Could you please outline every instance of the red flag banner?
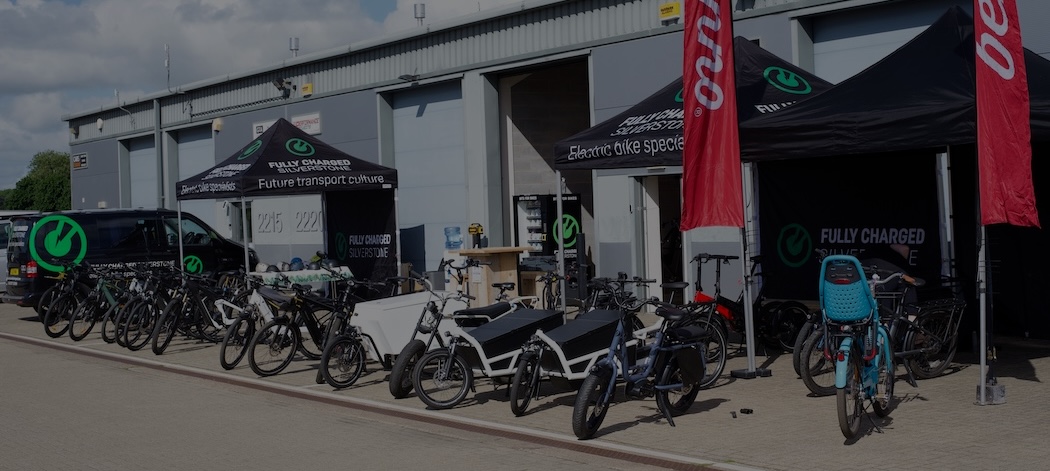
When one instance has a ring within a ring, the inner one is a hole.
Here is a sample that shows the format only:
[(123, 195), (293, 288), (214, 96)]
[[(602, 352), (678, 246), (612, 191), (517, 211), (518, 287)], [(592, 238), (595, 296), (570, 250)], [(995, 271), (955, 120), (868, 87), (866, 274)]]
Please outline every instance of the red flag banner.
[(686, 0), (685, 7), (683, 84), (684, 112), (683, 186), (683, 210), (681, 225), (683, 231), (697, 227), (714, 226), (744, 227), (742, 184), (737, 115), (733, 37), (732, 32), (732, 2), (728, 0)]
[(1015, 0), (974, 0), (974, 31), (976, 51), (977, 147), (978, 152), (981, 223), (985, 225), (1003, 223), (1019, 226), (1039, 226), (1032, 179), (1031, 161), (1032, 157), (1029, 96), (1023, 50)]

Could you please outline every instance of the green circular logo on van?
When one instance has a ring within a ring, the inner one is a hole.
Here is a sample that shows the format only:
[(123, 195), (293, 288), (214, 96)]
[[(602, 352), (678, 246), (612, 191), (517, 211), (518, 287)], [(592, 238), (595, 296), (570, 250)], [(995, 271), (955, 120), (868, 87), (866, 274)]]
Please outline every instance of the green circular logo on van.
[(190, 255), (183, 258), (183, 265), (185, 269), (188, 273), (197, 274), (203, 272), (203, 262), (198, 256)]
[(55, 259), (69, 259), (70, 255), (75, 253), (72, 258), (72, 264), (78, 264), (84, 259), (87, 249), (87, 239), (83, 228), (71, 218), (61, 215), (50, 215), (42, 218), (34, 224), (28, 238), (29, 251), (32, 259), (37, 262), (39, 267), (56, 272), (62, 272), (65, 267), (49, 263)]
[(291, 153), (297, 156), (304, 157), (313, 155), (315, 151), (314, 147), (308, 142), (299, 138), (288, 139), (286, 143), (286, 149)]

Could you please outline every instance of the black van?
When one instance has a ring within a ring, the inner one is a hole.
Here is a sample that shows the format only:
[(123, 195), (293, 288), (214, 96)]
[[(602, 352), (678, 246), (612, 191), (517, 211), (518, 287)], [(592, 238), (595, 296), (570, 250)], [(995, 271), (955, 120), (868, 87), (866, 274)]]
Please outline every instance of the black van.
[[(62, 267), (61, 263), (86, 261), (93, 265), (124, 263), (157, 263), (174, 264), (179, 256), (179, 240), (183, 242), (183, 267), (190, 273), (215, 273), (244, 267), (244, 246), (224, 238), (192, 214), (182, 212), (181, 226), (177, 211), (164, 209), (111, 209), (66, 211), (11, 217), (11, 237), (8, 244), (6, 293), (2, 297), (3, 302), (34, 308), (43, 292), (56, 281), (52, 278)], [(259, 262), (254, 250), (249, 250), (250, 268)]]

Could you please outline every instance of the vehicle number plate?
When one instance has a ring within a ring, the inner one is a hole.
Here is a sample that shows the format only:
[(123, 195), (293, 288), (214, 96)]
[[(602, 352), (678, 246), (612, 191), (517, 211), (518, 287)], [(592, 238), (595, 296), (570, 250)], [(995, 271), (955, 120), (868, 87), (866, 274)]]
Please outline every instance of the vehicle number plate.
[(17, 268), (10, 268), (9, 271), (9, 276), (18, 276), (19, 272), (19, 269)]

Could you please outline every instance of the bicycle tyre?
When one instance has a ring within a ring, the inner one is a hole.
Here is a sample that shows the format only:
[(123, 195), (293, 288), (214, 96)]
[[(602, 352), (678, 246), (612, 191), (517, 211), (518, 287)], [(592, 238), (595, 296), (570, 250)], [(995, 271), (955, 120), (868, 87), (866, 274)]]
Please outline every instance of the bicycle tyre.
[(425, 354), (414, 367), (412, 375), (413, 383), (417, 395), (429, 408), (439, 410), (448, 409), (456, 406), (465, 399), (473, 381), (473, 372), (461, 355), (451, 355), (448, 349), (438, 349)]
[(813, 331), (804, 344), (801, 352), (800, 365), (800, 376), (807, 389), (815, 396), (822, 397), (836, 394), (835, 379), (835, 363), (824, 356), (824, 344), (825, 338), (823, 329), (818, 329)]
[(894, 363), (894, 353), (892, 345), (883, 342), (879, 359), (880, 363), (878, 367), (878, 381), (876, 387), (876, 396), (873, 402), (873, 410), (878, 417), (887, 417), (892, 410), (895, 378)]
[(49, 308), (55, 297), (60, 291), (61, 284), (57, 284), (49, 287), (42, 294), (36, 305), (35, 310), (41, 323), (45, 322), (47, 310)]
[[(699, 385), (683, 385), (681, 388), (673, 390), (663, 389), (657, 389), (655, 393), (657, 403), (660, 410), (670, 412), (670, 416), (678, 416), (684, 414), (694, 403), (700, 389)], [(683, 382), (682, 374), (677, 361), (671, 360), (664, 368), (659, 378), (657, 385), (678, 384)]]
[(816, 325), (813, 320), (807, 320), (800, 329), (796, 336), (792, 350), (792, 362), (794, 370), (797, 376), (801, 378), (801, 373), (800, 366), (802, 349), (805, 342), (811, 334)]
[(286, 317), (278, 317), (262, 326), (253, 338), (248, 354), (249, 365), (253, 372), (262, 377), (275, 375), (284, 370), (291, 362), (301, 342), (299, 326), (293, 323)]
[(518, 417), (524, 415), (532, 398), (537, 395), (541, 369), (539, 366), (538, 353), (531, 351), (523, 354), (519, 360), (510, 386), (510, 405), (512, 413)]
[(836, 389), (836, 398), (838, 418), (840, 429), (846, 439), (853, 439), (859, 432), (861, 420), (864, 411), (862, 390), (863, 386), (861, 376), (863, 369), (858, 358), (861, 354), (854, 349), (846, 366), (846, 387)]
[(773, 313), (773, 319), (768, 333), (772, 346), (786, 352), (793, 352), (796, 339), (804, 324), (808, 321), (809, 313), (805, 306), (796, 301), (785, 301), (777, 306), (776, 310)]
[(76, 304), (73, 304), (73, 295), (69, 293), (63, 293), (54, 298), (48, 307), (44, 321), (45, 333), (52, 338), (57, 338), (65, 335), (69, 327), (69, 319)]
[(315, 316), (320, 330), (320, 339), (314, 339), (307, 329), (302, 325), (300, 329), (300, 351), (307, 360), (320, 360), (323, 354), (328, 330), (330, 329), (334, 315), (333, 311), (325, 309), (319, 309), (305, 314)]
[(138, 351), (147, 345), (152, 338), (155, 326), (159, 319), (161, 308), (154, 302), (143, 302), (138, 305), (136, 309), (129, 317), (124, 330), (125, 347), (132, 351)]
[(572, 428), (578, 439), (588, 439), (593, 437), (601, 425), (608, 411), (609, 406), (613, 399), (612, 392), (607, 398), (605, 393), (608, 389), (612, 374), (611, 368), (607, 366), (602, 366), (591, 372), (583, 381), (575, 398), (572, 416)]
[(100, 308), (96, 296), (92, 295), (77, 305), (70, 318), (68, 331), (70, 338), (74, 341), (79, 341), (84, 339), (92, 330), (97, 321), (97, 313)]
[(331, 341), (322, 354), (321, 361), (321, 369), (324, 381), (334, 388), (341, 389), (352, 386), (361, 376), (365, 369), (365, 351), (359, 339), (349, 335), (342, 335)]
[(916, 379), (930, 379), (942, 375), (951, 363), (956, 353), (958, 345), (958, 336), (951, 324), (951, 313), (947, 311), (933, 311), (922, 316), (916, 320), (916, 324), (926, 330), (940, 334), (942, 338), (950, 333), (953, 334), (945, 341), (938, 341), (914, 329), (909, 329), (905, 337), (904, 343), (906, 350), (932, 350), (914, 355), (906, 359), (909, 367)]
[(104, 342), (111, 344), (116, 342), (116, 321), (115, 319), (123, 309), (123, 305), (117, 304), (111, 306), (102, 317), (100, 329), (100, 334)]
[(220, 366), (225, 370), (231, 370), (235, 368), (244, 357), (253, 338), (255, 333), (256, 321), (250, 317), (242, 317), (235, 320), (227, 329), (220, 346)]
[(706, 389), (714, 385), (722, 375), (727, 361), (728, 349), (724, 331), (721, 325), (716, 320), (709, 325), (705, 319), (699, 323), (710, 332), (710, 336), (706, 339), (704, 343), (706, 347), (705, 354), (705, 376), (697, 386), (700, 389)]
[(135, 298), (126, 303), (123, 309), (119, 311), (117, 316), (113, 319), (115, 323), (114, 328), (115, 331), (114, 336), (116, 344), (122, 347), (126, 347), (126, 325), (130, 316), (140, 305), (144, 303), (144, 299), (140, 298)]
[(159, 355), (163, 354), (175, 335), (180, 326), (183, 314), (184, 303), (182, 298), (178, 298), (173, 300), (166, 305), (160, 316), (160, 319), (154, 325), (154, 329), (152, 333), (151, 349), (154, 354)]
[(388, 384), (391, 395), (395, 398), (400, 399), (406, 397), (412, 392), (413, 388), (412, 372), (416, 364), (426, 351), (426, 345), (422, 340), (414, 339), (405, 346), (396, 358), (389, 376)]

